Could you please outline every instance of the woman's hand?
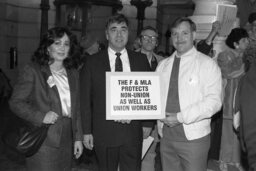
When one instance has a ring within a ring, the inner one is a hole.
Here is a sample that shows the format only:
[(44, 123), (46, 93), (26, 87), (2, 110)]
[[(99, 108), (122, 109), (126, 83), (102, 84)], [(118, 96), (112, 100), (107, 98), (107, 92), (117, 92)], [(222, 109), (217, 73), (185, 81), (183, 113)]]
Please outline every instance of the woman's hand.
[(75, 141), (74, 146), (74, 154), (76, 159), (78, 159), (82, 154), (83, 150), (83, 146), (82, 141)]
[(48, 124), (54, 124), (57, 120), (59, 116), (57, 115), (59, 114), (54, 113), (56, 112), (50, 111), (48, 112), (47, 112), (43, 120), (43, 123)]

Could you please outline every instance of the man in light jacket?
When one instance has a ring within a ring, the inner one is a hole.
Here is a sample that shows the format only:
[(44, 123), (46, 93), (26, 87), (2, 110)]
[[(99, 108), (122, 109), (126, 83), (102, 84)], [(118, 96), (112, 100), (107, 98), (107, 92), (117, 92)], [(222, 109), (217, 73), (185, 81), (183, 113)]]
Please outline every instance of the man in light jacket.
[(157, 68), (157, 72), (162, 72), (163, 76), (164, 91), (166, 96), (163, 97), (165, 102), (166, 117), (158, 122), (158, 130), (161, 137), (162, 136), (160, 150), (162, 163), (164, 171), (170, 170), (181, 171), (203, 171), (207, 170), (207, 157), (210, 145), (210, 127), (211, 117), (221, 108), (222, 102), (222, 81), (220, 69), (216, 63), (212, 59), (196, 50), (193, 44), (195, 38), (196, 28), (195, 23), (188, 18), (184, 17), (176, 20), (172, 27), (171, 39), (176, 50), (170, 57), (161, 61)]

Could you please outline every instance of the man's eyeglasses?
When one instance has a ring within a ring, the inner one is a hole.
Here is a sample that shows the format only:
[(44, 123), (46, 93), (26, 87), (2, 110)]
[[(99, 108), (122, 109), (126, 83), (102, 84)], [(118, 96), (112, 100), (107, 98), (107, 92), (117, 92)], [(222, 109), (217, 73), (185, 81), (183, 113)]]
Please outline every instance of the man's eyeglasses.
[(151, 42), (157, 42), (157, 38), (158, 37), (154, 36), (143, 35), (141, 36), (144, 41)]

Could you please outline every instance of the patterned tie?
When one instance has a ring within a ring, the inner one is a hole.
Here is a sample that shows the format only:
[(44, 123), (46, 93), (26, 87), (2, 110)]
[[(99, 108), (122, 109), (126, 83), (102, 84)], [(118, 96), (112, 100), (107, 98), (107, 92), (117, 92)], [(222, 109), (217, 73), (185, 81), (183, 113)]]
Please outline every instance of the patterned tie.
[(120, 52), (116, 52), (115, 55), (117, 56), (115, 62), (115, 71), (118, 72), (122, 72), (123, 70), (123, 68), (121, 58), (120, 59), (121, 53)]
[(166, 108), (166, 112), (173, 113), (181, 112), (180, 111), (179, 97), (178, 90), (178, 78), (179, 72), (180, 58), (175, 57), (173, 64), (170, 80), (169, 87), (168, 95), (167, 99)]
[(151, 65), (151, 71), (155, 71), (158, 64), (158, 63), (155, 56), (153, 55), (152, 54)]

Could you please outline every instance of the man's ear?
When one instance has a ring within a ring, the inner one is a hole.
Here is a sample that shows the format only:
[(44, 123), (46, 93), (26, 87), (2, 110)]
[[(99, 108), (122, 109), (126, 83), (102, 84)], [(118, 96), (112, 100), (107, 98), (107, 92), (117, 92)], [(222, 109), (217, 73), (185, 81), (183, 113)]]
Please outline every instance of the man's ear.
[(196, 32), (194, 31), (192, 32), (193, 40), (194, 42), (196, 39)]
[(140, 46), (142, 46), (141, 37), (139, 37), (138, 42)]

